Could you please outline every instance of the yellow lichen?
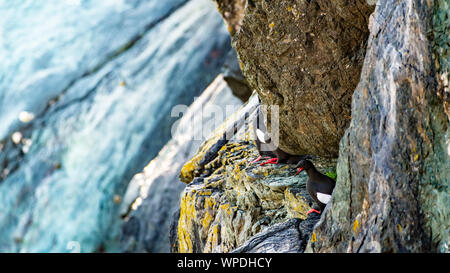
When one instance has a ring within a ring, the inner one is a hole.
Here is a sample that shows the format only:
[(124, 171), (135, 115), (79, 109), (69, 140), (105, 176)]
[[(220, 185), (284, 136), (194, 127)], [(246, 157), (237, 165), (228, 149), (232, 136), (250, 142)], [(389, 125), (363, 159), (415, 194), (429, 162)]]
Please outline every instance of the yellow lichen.
[(307, 213), (311, 208), (308, 204), (306, 200), (301, 196), (296, 196), (288, 189), (286, 189), (284, 193), (285, 195), (286, 208), (288, 212), (288, 217), (293, 218), (307, 219)]
[(359, 221), (356, 219), (353, 224), (353, 231), (356, 232), (359, 227)]
[(210, 195), (212, 194), (211, 190), (202, 190), (204, 191), (200, 191), (199, 194), (199, 195), (203, 196)]
[(181, 172), (180, 178), (183, 182), (187, 183), (191, 182), (194, 176), (193, 171), (197, 168), (197, 164), (200, 160), (200, 155), (196, 155), (183, 166)]
[(273, 22), (269, 24), (269, 28), (272, 29), (275, 25)]
[(239, 151), (240, 151), (248, 147), (246, 146), (248, 145), (242, 145), (234, 147), (229, 151), (233, 153)]
[(220, 207), (219, 208), (224, 211), (229, 215), (231, 215), (232, 212), (231, 207), (229, 203), (227, 203), (220, 205)]
[(313, 242), (313, 243), (317, 241), (317, 237), (315, 232), (313, 232), (311, 236), (311, 242)]
[(215, 200), (213, 199), (215, 198), (207, 197), (205, 199), (205, 203), (204, 208), (206, 209), (211, 208), (209, 209), (214, 209), (215, 205), (217, 204)]
[(400, 233), (401, 231), (402, 233), (402, 228), (400, 224), (398, 224), (397, 227)]
[(215, 225), (212, 232), (211, 241), (212, 245), (213, 245), (217, 244), (219, 235), (218, 234), (218, 225)]
[(231, 35), (234, 31), (233, 27), (230, 25), (228, 25), (228, 30), (230, 34), (231, 32)]
[[(209, 140), (205, 142), (201, 148), (194, 157), (187, 162), (183, 167), (181, 171), (180, 178), (181, 182), (189, 183), (193, 180), (195, 176), (194, 172), (198, 167), (199, 162), (204, 158), (204, 156), (219, 139), (223, 137), (224, 133), (226, 130), (228, 124), (232, 123), (232, 121), (238, 118), (239, 110), (227, 118), (225, 122), (220, 125), (214, 132), (212, 136)], [(229, 148), (225, 145), (220, 151), (226, 150)]]
[(193, 245), (190, 233), (192, 226), (191, 219), (195, 219), (195, 205), (194, 194), (185, 193), (181, 200), (180, 207), (180, 216), (178, 225), (177, 229), (178, 241), (178, 247), (179, 245), (178, 251), (181, 253), (188, 253), (193, 252)]
[[(196, 221), (200, 226), (204, 233), (201, 235), (206, 237), (214, 220), (217, 202), (211, 195), (211, 190), (198, 189), (200, 190), (191, 189), (191, 190), (183, 193), (180, 204), (180, 216), (177, 229), (178, 233), (178, 252), (183, 253), (189, 253), (193, 252), (193, 244), (191, 236), (195, 228), (199, 228), (194, 225)], [(199, 200), (203, 200), (203, 207), (198, 207)]]
[(203, 217), (202, 222), (203, 229), (208, 229), (213, 219), (212, 218), (211, 214), (207, 211), (206, 211)]

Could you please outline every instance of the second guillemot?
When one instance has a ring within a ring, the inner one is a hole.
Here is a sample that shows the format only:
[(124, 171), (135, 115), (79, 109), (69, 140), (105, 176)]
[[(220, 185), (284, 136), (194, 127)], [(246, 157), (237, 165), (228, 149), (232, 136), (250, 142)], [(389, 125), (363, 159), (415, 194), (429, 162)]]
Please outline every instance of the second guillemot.
[(321, 173), (314, 167), (313, 163), (308, 160), (301, 160), (296, 166), (296, 168), (299, 168), (297, 174), (304, 170), (307, 173), (308, 177), (306, 188), (311, 198), (315, 201), (318, 206), (318, 210), (314, 208), (307, 212), (308, 213), (315, 212), (320, 214), (330, 200), (335, 186), (335, 181), (331, 178)]
[[(293, 155), (283, 151), (278, 147), (272, 143), (272, 140), (270, 136), (264, 123), (264, 119), (263, 114), (259, 105), (256, 111), (257, 111), (256, 124), (255, 122), (254, 131), (256, 136), (255, 140), (258, 152), (259, 152), (260, 156), (254, 160), (249, 163), (254, 163), (258, 162), (262, 159), (269, 159), (266, 161), (259, 164), (262, 166), (268, 164), (278, 164), (280, 163), (293, 164), (299, 161), (299, 160), (311, 158), (311, 156), (307, 155)], [(265, 149), (261, 149), (264, 144)]]

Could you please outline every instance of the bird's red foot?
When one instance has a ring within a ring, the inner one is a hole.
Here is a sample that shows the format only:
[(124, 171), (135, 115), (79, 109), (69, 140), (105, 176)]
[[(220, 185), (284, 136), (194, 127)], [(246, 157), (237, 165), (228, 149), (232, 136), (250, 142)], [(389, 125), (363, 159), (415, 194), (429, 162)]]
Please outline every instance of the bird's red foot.
[(270, 158), (268, 157), (264, 156), (266, 157), (259, 156), (259, 157), (249, 163), (252, 164), (258, 162), (262, 159), (265, 158)]
[(260, 164), (260, 166), (263, 166), (267, 164), (278, 164), (278, 158), (272, 158)]
[(308, 215), (313, 212), (318, 213), (316, 214), (321, 214), (321, 212), (315, 209), (312, 209), (308, 211), (307, 214)]

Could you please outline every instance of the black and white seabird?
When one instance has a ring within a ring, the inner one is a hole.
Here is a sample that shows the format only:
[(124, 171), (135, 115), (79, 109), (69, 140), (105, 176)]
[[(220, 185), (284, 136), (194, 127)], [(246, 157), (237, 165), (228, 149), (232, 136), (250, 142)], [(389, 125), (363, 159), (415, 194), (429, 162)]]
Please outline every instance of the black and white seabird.
[(312, 199), (317, 203), (319, 211), (314, 208), (307, 212), (307, 214), (314, 212), (320, 214), (325, 207), (327, 203), (331, 200), (332, 193), (335, 186), (335, 181), (331, 178), (321, 173), (314, 167), (313, 163), (308, 160), (301, 160), (296, 166), (296, 168), (299, 168), (297, 174), (304, 170), (307, 173), (308, 177), (306, 188)]
[[(268, 160), (260, 164), (262, 166), (268, 164), (278, 164), (280, 163), (293, 164), (303, 159), (312, 158), (307, 155), (293, 155), (285, 152), (275, 145), (273, 144), (270, 136), (264, 123), (264, 119), (263, 114), (258, 105), (256, 123), (254, 127), (256, 138), (255, 140), (258, 152), (261, 155), (250, 163), (255, 163), (259, 161), (263, 158)], [(263, 151), (262, 146), (264, 144), (265, 149)]]

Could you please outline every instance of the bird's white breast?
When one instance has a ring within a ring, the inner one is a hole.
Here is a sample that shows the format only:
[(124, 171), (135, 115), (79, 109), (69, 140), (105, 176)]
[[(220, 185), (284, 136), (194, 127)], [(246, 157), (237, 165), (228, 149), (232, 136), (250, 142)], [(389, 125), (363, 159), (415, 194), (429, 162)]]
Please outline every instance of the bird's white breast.
[(259, 129), (256, 129), (256, 134), (259, 141), (263, 143), (266, 143), (265, 138), (265, 133)]
[(327, 204), (331, 199), (331, 195), (326, 194), (322, 193), (319, 193), (318, 191), (317, 195), (317, 199), (321, 202), (325, 204)]

